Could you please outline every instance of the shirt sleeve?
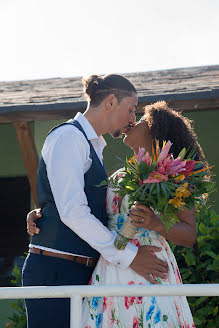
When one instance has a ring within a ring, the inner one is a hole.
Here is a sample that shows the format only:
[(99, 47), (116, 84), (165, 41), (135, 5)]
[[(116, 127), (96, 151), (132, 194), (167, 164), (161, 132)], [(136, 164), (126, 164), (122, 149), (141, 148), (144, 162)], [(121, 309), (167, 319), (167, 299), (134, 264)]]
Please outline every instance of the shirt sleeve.
[(138, 247), (129, 242), (124, 250), (119, 250), (114, 246), (114, 242), (116, 235), (116, 231), (111, 231), (101, 223), (99, 219), (92, 215), (88, 203), (84, 189), (84, 175), (91, 165), (90, 152), (90, 147), (82, 133), (77, 128), (66, 126), (58, 129), (63, 133), (56, 134), (56, 130), (49, 135), (46, 140), (42, 151), (42, 155), (46, 165), (48, 178), (57, 208), (62, 222), (77, 234), (81, 238), (87, 242), (91, 247), (95, 249), (108, 261), (123, 268), (127, 268), (130, 265), (137, 253)]

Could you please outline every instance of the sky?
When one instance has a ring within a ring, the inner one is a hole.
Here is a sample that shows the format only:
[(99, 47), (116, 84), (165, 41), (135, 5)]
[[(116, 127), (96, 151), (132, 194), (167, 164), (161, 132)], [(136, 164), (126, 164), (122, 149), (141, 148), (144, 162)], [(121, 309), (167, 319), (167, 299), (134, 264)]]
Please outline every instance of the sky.
[(140, 72), (177, 68), (219, 64), (219, 0), (80, 0), (0, 0), (0, 81), (8, 81), (63, 77), (86, 76), (93, 74)]

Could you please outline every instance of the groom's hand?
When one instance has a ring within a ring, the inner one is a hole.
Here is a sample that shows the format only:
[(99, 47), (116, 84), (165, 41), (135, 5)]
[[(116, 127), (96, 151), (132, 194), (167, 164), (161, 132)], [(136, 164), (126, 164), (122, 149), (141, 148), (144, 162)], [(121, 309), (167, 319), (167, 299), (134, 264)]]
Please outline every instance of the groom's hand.
[(163, 249), (155, 246), (141, 246), (138, 248), (138, 252), (136, 256), (130, 266), (135, 272), (142, 276), (146, 279), (153, 284), (158, 284), (158, 282), (157, 281), (153, 279), (151, 275), (164, 279), (167, 277), (168, 269), (168, 264), (157, 257), (153, 255), (153, 252), (158, 252), (162, 250)]
[(27, 221), (27, 231), (30, 236), (34, 236), (32, 235), (37, 234), (41, 231), (40, 230), (36, 225), (35, 220), (36, 220), (42, 217), (41, 210), (42, 209), (35, 209), (28, 213), (26, 221)]

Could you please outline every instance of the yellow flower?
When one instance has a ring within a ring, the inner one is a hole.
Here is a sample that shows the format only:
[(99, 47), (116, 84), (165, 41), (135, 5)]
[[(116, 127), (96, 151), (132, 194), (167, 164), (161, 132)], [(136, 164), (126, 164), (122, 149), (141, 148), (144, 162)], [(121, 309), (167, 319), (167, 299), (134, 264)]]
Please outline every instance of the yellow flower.
[(191, 193), (188, 189), (188, 183), (184, 183), (183, 185), (178, 188), (177, 188), (175, 193), (176, 197), (184, 198), (188, 198), (191, 194)]
[(178, 208), (184, 205), (186, 205), (182, 200), (180, 197), (174, 197), (174, 198), (169, 200), (168, 203), (173, 205), (175, 208)]
[(137, 155), (134, 155), (133, 157), (129, 159), (129, 161), (131, 164), (135, 164), (134, 158), (135, 159), (137, 159)]
[(175, 180), (183, 181), (185, 179), (185, 175), (182, 174), (177, 176), (176, 175)]

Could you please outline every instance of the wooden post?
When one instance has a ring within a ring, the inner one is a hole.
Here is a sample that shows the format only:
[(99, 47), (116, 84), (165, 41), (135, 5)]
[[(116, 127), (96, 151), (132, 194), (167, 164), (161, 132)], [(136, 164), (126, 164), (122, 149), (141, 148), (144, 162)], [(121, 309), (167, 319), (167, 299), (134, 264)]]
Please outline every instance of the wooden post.
[(36, 182), (36, 177), (39, 159), (34, 140), (30, 126), (28, 122), (16, 122), (14, 123), (13, 123), (16, 133), (17, 137), (20, 147), (23, 158), (27, 173), (28, 179), (30, 184), (31, 190), (36, 207), (38, 203), (37, 199)]

